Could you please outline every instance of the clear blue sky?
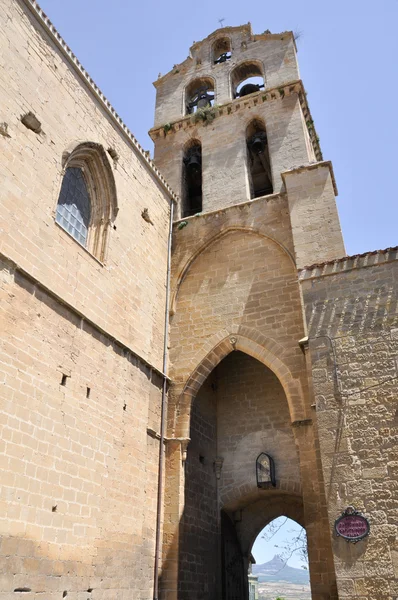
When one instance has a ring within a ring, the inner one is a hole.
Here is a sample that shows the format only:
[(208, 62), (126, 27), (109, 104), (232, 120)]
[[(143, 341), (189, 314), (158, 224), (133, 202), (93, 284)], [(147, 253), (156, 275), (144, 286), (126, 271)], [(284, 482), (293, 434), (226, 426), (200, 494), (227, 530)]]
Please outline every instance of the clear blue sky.
[(144, 148), (153, 149), (146, 131), (152, 126), (155, 92), (152, 83), (160, 72), (164, 74), (175, 64), (185, 59), (192, 43), (205, 37), (219, 26), (218, 19), (225, 17), (224, 25), (238, 25), (251, 21), (254, 32), (298, 30), (303, 34), (298, 43), (300, 69), (325, 159), (333, 161), (339, 191), (338, 204), (348, 254), (397, 245), (398, 200), (396, 187), (398, 126), (397, 115), (398, 0), (380, 0), (374, 3), (367, 0), (336, 0), (328, 3), (317, 0), (286, 0), (279, 2), (232, 0), (224, 4), (210, 0), (188, 2), (184, 0), (67, 0), (40, 0), (40, 4), (61, 34)]
[[(270, 526), (265, 527), (257, 537), (252, 549), (252, 553), (255, 559), (257, 564), (262, 564), (271, 560), (277, 554), (281, 555), (285, 561), (287, 557), (285, 550), (289, 546), (292, 550), (295, 545), (289, 545), (291, 539), (297, 537), (302, 529), (300, 525), (290, 519), (285, 522), (286, 517), (281, 517), (272, 521), (271, 526), (275, 524), (276, 528), (272, 531), (277, 532), (270, 538)], [(293, 553), (291, 557), (287, 560), (287, 564), (292, 567), (299, 568), (303, 568), (304, 564), (308, 569), (308, 563), (304, 561), (298, 551)]]

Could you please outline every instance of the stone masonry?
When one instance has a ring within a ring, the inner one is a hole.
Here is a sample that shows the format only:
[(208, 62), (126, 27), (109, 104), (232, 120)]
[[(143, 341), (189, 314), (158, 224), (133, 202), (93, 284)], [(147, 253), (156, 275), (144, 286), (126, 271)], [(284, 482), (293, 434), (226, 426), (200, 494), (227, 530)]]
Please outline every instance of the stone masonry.
[[(248, 574), (252, 545), (263, 527), (279, 516), (289, 516), (306, 529), (312, 600), (394, 600), (398, 599), (397, 492), (397, 248), (346, 258), (335, 200), (337, 189), (331, 162), (323, 159), (298, 66), (292, 32), (253, 34), (250, 24), (219, 29), (191, 47), (189, 57), (156, 81), (155, 123), (150, 133), (156, 147), (154, 165), (34, 0), (2, 0), (0, 103), (0, 344), (0, 600), (248, 600)], [(80, 171), (92, 209), (87, 224), (89, 244), (81, 243), (57, 221), (62, 187), (70, 168)], [(334, 520), (350, 505), (370, 519), (371, 535), (354, 545), (335, 535)], [(275, 485), (256, 486), (256, 458), (264, 451), (275, 460)], [(265, 168), (270, 194), (255, 188), (254, 163)], [(213, 106), (189, 106), (205, 89), (214, 95)], [(239, 86), (252, 76), (263, 81), (245, 95)], [(192, 193), (195, 210), (184, 216)]]

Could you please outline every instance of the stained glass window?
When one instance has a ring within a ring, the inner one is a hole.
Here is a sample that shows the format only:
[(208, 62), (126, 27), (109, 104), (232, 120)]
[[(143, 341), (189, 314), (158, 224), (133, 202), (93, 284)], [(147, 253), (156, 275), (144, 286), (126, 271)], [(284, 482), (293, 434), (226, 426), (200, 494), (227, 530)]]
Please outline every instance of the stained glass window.
[(90, 220), (91, 208), (90, 198), (86, 183), (81, 169), (76, 167), (68, 167), (65, 172), (57, 205), (56, 218), (57, 223), (76, 239), (81, 245), (86, 246), (87, 240), (88, 228)]

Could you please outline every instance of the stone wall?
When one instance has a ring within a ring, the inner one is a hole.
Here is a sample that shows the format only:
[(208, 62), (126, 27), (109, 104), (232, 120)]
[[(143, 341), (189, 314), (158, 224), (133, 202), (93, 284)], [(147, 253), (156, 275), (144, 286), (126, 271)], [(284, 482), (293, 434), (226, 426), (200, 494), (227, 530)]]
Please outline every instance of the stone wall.
[(118, 598), (147, 598), (152, 585), (159, 442), (147, 435), (147, 428), (158, 430), (162, 380), (116, 343), (21, 274), (2, 262), (1, 297), (2, 361), (0, 367), (2, 417), (2, 493), (0, 525), (1, 529), (1, 591), (10, 599), (16, 589), (26, 588), (32, 591), (23, 597), (57, 599), (67, 592), (67, 598), (78, 599), (91, 588), (97, 598), (112, 598), (117, 589)]
[[(15, 0), (5, 0), (0, 18), (4, 74), (0, 83), (0, 103), (3, 108), (1, 119), (8, 124), (8, 137), (0, 136), (2, 159), (0, 168), (2, 203), (1, 224), (2, 230), (1, 251), (60, 297), (128, 346), (132, 346), (160, 369), (162, 360), (169, 199), (151, 168), (132, 141), (106, 112), (97, 97), (48, 35), (26, 7)], [(113, 148), (119, 157), (115, 164), (109, 155), (116, 187), (119, 212), (111, 227), (105, 263), (101, 264), (54, 222), (54, 217), (63, 174), (62, 156), (80, 142), (96, 142), (105, 149)], [(32, 111), (42, 124), (42, 132), (38, 134), (22, 125), (21, 116)], [(145, 221), (141, 215), (144, 208), (148, 209), (153, 225)]]
[(330, 529), (333, 530), (334, 521), (348, 505), (353, 505), (369, 519), (371, 528), (370, 536), (355, 545), (333, 535), (333, 544), (339, 597), (362, 600), (392, 600), (398, 593), (396, 582), (398, 571), (396, 538), (397, 534), (397, 471), (398, 457), (396, 448), (398, 431), (397, 408), (397, 366), (396, 362), (398, 321), (397, 310), (397, 280), (398, 272), (397, 251), (393, 250), (349, 258), (302, 271), (302, 285), (309, 329), (309, 345), (311, 357), (322, 463), (325, 483)]
[[(0, 16), (3, 77), (0, 82), (1, 122), (0, 148), (1, 208), (1, 310), (2, 354), (0, 367), (2, 419), (2, 489), (0, 519), (2, 539), (0, 555), (1, 591), (5, 598), (15, 598), (14, 590), (27, 590), (23, 597), (68, 598), (125, 598), (146, 599), (152, 594), (159, 441), (146, 431), (159, 432), (167, 253), (167, 237), (171, 199), (167, 187), (101, 93), (47, 21), (29, 1), (4, 0)], [(100, 262), (55, 223), (54, 216), (63, 173), (62, 156), (80, 142), (93, 142), (116, 153), (117, 159), (107, 157), (115, 182), (119, 212), (111, 224), (105, 261)], [(41, 123), (40, 134), (22, 125), (21, 116), (31, 111)], [(141, 217), (146, 207), (151, 223)]]
[(234, 511), (246, 503), (249, 496), (251, 502), (261, 499), (268, 492), (257, 489), (255, 467), (256, 459), (261, 452), (266, 452), (274, 458), (278, 488), (295, 492), (300, 495), (301, 486), (299, 462), (286, 397), (281, 384), (274, 373), (253, 358), (241, 352), (233, 352), (219, 364), (215, 371), (217, 384), (217, 421), (218, 455), (224, 458), (220, 482), (220, 507)]
[(217, 571), (213, 565), (218, 564), (219, 542), (218, 536), (219, 518), (216, 479), (214, 469), (214, 460), (217, 454), (217, 399), (214, 375), (204, 384), (199, 392), (192, 409), (189, 445), (185, 467), (185, 500), (184, 511), (180, 526), (181, 543), (179, 567), (179, 600), (190, 600), (194, 597), (201, 598), (217, 598)]

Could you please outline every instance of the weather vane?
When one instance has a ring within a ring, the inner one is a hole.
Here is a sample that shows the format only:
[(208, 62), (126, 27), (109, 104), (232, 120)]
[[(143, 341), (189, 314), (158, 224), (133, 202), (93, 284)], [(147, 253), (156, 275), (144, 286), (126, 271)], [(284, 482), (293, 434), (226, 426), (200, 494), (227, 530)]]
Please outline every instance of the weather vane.
[(221, 27), (223, 27), (223, 23), (225, 20), (225, 18), (221, 18), (217, 21), (219, 22)]

